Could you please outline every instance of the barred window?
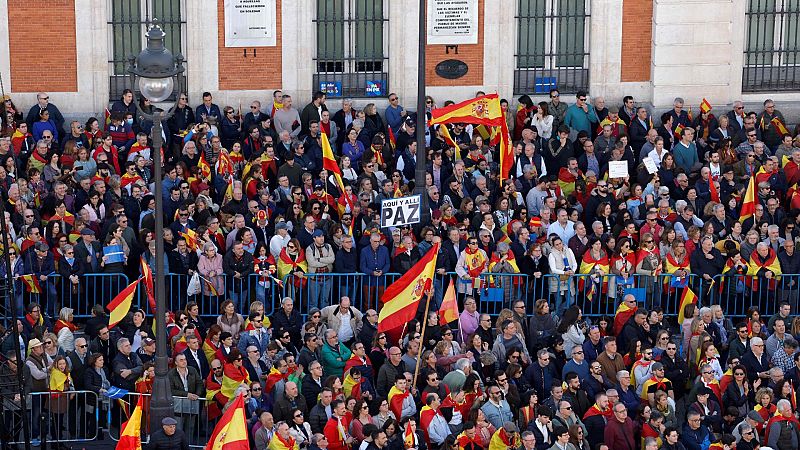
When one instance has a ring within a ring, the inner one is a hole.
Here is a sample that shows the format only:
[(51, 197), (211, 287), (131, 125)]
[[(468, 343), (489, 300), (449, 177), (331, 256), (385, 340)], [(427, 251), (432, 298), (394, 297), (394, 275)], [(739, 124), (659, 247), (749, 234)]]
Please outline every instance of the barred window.
[[(324, 90), (331, 96), (363, 97), (384, 95), (388, 93), (388, 2), (384, 0), (317, 0), (317, 15), (315, 20), (317, 35), (317, 50), (315, 59), (314, 90)], [(329, 88), (321, 89), (320, 83), (326, 83)], [(380, 88), (380, 92), (375, 90), (376, 85)]]
[[(129, 55), (137, 56), (146, 44), (146, 34), (154, 19), (158, 19), (159, 23), (165, 34), (165, 46), (174, 54), (181, 53), (186, 54), (184, 46), (186, 39), (186, 22), (185, 18), (186, 0), (109, 0), (109, 38), (110, 58), (109, 62), (110, 72), (110, 98), (114, 100), (118, 99), (126, 88), (130, 88), (127, 70)], [(181, 85), (186, 89), (185, 74), (180, 75), (182, 79)]]
[(747, 13), (747, 35), (745, 46), (745, 62), (743, 72), (743, 91), (748, 92), (771, 91), (792, 91), (800, 89), (800, 72), (797, 68), (800, 64), (800, 0), (749, 0)]
[(573, 93), (588, 86), (589, 56), (589, 32), (590, 2), (586, 0), (520, 0), (517, 17), (518, 33), (514, 90), (516, 94), (531, 93), (547, 93), (552, 87), (566, 93)]

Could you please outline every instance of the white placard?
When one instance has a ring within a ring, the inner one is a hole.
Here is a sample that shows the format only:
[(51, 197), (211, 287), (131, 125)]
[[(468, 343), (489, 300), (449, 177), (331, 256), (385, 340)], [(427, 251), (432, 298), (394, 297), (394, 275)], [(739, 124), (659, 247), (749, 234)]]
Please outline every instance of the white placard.
[(649, 174), (653, 174), (657, 172), (658, 168), (654, 161), (648, 156), (648, 157), (643, 158), (643, 162), (645, 167)]
[(629, 175), (628, 170), (628, 163), (625, 161), (610, 161), (608, 164), (608, 178), (624, 178)]
[(225, 35), (225, 47), (261, 47), (276, 46), (276, 0), (224, 0)]
[(421, 195), (383, 200), (381, 203), (381, 227), (384, 228), (402, 226), (420, 222)]
[(464, 44), (478, 44), (478, 0), (428, 0), (427, 23), (427, 44), (453, 45)]

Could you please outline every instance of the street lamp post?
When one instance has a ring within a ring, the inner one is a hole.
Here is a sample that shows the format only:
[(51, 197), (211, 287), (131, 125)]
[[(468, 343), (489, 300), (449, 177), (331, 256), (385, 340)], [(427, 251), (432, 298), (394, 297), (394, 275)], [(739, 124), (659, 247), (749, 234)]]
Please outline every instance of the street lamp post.
[[(156, 253), (154, 281), (156, 335), (155, 375), (150, 406), (150, 430), (160, 430), (162, 418), (174, 416), (172, 393), (167, 377), (168, 369), (167, 342), (165, 312), (167, 311), (165, 299), (164, 246), (163, 235), (164, 221), (163, 198), (162, 149), (163, 144), (162, 131), (162, 123), (174, 115), (175, 106), (166, 113), (158, 109), (152, 114), (148, 114), (140, 109), (138, 102), (134, 99), (138, 112), (143, 118), (153, 121), (152, 136), (153, 145), (152, 154), (154, 164), (155, 226), (155, 238)], [(153, 102), (165, 101), (172, 93), (176, 85), (181, 93), (179, 74), (184, 71), (183, 63), (184, 57), (180, 54), (174, 56), (164, 45), (165, 34), (155, 19), (147, 34), (147, 45), (137, 57), (130, 55), (128, 71), (130, 77), (132, 90), (135, 91), (137, 76), (139, 90), (143, 96)]]
[(425, 132), (427, 125), (425, 95), (425, 84), (426, 80), (425, 69), (426, 53), (425, 49), (426, 41), (426, 0), (420, 0), (419, 5), (418, 56), (417, 109), (416, 140), (417, 144), (414, 194), (420, 194), (422, 199), (421, 212), (421, 219), (422, 223), (428, 223), (431, 214), (428, 202), (428, 196), (426, 186), (426, 165), (427, 153), (425, 142)]

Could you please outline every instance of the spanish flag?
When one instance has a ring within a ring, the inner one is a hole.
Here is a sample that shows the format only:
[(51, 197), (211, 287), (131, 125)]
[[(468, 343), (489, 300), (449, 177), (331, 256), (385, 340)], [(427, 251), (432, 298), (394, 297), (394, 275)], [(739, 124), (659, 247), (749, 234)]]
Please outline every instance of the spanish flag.
[(432, 282), (435, 272), (437, 257), (440, 244), (437, 243), (407, 272), (385, 290), (382, 300), (384, 304), (379, 313), (378, 326), (378, 331), (383, 332), (403, 326), (415, 317), (420, 300), (432, 287)]
[(396, 138), (391, 128), (392, 127), (387, 127), (388, 129), (388, 143), (394, 155), (394, 153), (397, 145), (396, 140)]
[(322, 132), (320, 136), (323, 155), (323, 168), (327, 170), (329, 173), (333, 174), (340, 192), (344, 197), (347, 205), (352, 212), (353, 206), (346, 194), (341, 174), (341, 170), (336, 161), (333, 152), (326, 134)]
[(756, 205), (756, 198), (755, 175), (750, 177), (747, 189), (744, 196), (741, 207), (739, 221), (742, 223), (747, 219), (753, 216), (755, 211)]
[(681, 299), (678, 310), (678, 321), (679, 325), (682, 324), (685, 319), (684, 314), (684, 308), (689, 304), (697, 304), (698, 299), (694, 292), (690, 288), (687, 284), (684, 288), (681, 295)]
[(267, 378), (265, 385), (265, 392), (266, 392), (271, 394), (276, 384), (283, 380), (287, 380), (289, 376), (289, 373), (281, 373), (277, 368), (273, 366), (270, 371)]
[(579, 168), (577, 175), (576, 175), (569, 171), (569, 169), (565, 167), (561, 167), (558, 174), (558, 184), (562, 191), (563, 195), (568, 197), (570, 195), (575, 191), (575, 185), (577, 180), (584, 178), (582, 173)]
[(203, 277), (200, 277), (202, 281), (203, 281), (209, 292), (210, 297), (211, 296), (219, 296), (221, 295), (213, 283), (209, 280)]
[(299, 446), (294, 438), (290, 436), (285, 440), (276, 432), (274, 432), (266, 450), (299, 450)]
[(343, 382), (343, 390), (345, 397), (350, 398), (350, 397), (358, 399), (361, 398), (361, 384), (364, 380), (363, 375), (360, 380), (356, 381), (348, 371)]
[(110, 312), (108, 329), (112, 328), (125, 318), (131, 307), (133, 297), (134, 297), (138, 283), (142, 281), (143, 278), (139, 278), (130, 284), (117, 295), (105, 308)]
[(141, 395), (135, 408), (127, 421), (122, 424), (119, 441), (117, 443), (116, 450), (142, 450), (141, 435), (141, 424), (143, 405), (145, 396)]
[(729, 366), (728, 368), (720, 380), (720, 389), (724, 392), (727, 388), (728, 385), (733, 381), (734, 381), (733, 372), (733, 368)]
[(390, 390), (387, 396), (387, 399), (389, 403), (389, 409), (394, 413), (396, 418), (401, 418), (402, 414), (402, 406), (405, 399), (410, 396), (410, 392), (407, 390), (404, 392), (400, 391), (397, 387), (393, 385)]
[(215, 167), (218, 174), (223, 177), (233, 175), (234, 170), (234, 166), (227, 152), (227, 151), (222, 150), (219, 155)]
[(500, 427), (490, 439), (488, 450), (501, 450), (516, 449), (520, 447), (521, 443), (517, 433), (509, 435), (503, 427)]
[(671, 381), (666, 378), (659, 380), (653, 375), (642, 384), (641, 398), (646, 401), (648, 396), (648, 390), (651, 386), (656, 385), (658, 389), (668, 392), (669, 385), (667, 383)]
[(714, 182), (713, 177), (709, 176), (709, 188), (711, 200), (718, 203), (722, 203), (720, 198), (719, 193)]
[(613, 327), (613, 335), (619, 335), (622, 329), (629, 319), (635, 314), (638, 309), (638, 306), (631, 308), (627, 306), (624, 302), (620, 302), (615, 314), (614, 322)]
[(36, 275), (32, 274), (24, 275), (19, 277), (23, 283), (25, 287), (26, 292), (34, 294), (39, 294), (43, 291)]
[(682, 133), (685, 128), (683, 125), (679, 123), (675, 129), (674, 132), (675, 137), (679, 139), (681, 138)]
[(501, 108), (498, 93), (485, 95), (445, 107), (431, 110), (431, 118), (429, 125), (448, 123), (468, 123), (477, 125), (502, 126), (505, 122)]
[(211, 170), (210, 166), (206, 160), (205, 161), (204, 152), (201, 151), (199, 160), (197, 165), (201, 178), (206, 180), (210, 179), (211, 174)]
[(775, 252), (771, 247), (768, 247), (768, 254), (766, 258), (762, 258), (759, 254), (757, 250), (753, 250), (749, 258), (747, 275), (749, 275), (745, 281), (751, 287), (753, 292), (757, 292), (759, 288), (759, 278), (767, 271), (773, 272), (773, 278), (769, 280), (767, 288), (774, 291), (776, 283), (782, 273), (780, 265)]
[(457, 300), (453, 278), (451, 279), (448, 287), (445, 293), (440, 307), (438, 312), (440, 325), (443, 324), (447, 324), (459, 319), (459, 313)]
[(782, 122), (779, 117), (774, 117), (771, 121), (771, 122), (775, 127), (779, 134), (783, 137), (790, 134), (786, 127), (785, 126)]
[(57, 400), (61, 392), (68, 390), (70, 385), (72, 382), (69, 374), (64, 372), (54, 367), (50, 371), (49, 390), (51, 394), (52, 400)]
[(460, 148), (450, 135), (449, 130), (445, 124), (441, 124), (440, 128), (442, 136), (446, 144), (454, 149), (454, 160), (457, 161), (462, 159), (460, 151)]
[(215, 428), (204, 450), (249, 450), (249, 442), (245, 414), (245, 404), (243, 394), (240, 394), (234, 401), (220, 419)]
[(507, 123), (505, 119), (505, 113), (501, 111), (500, 136), (499, 140), (500, 148), (500, 175), (499, 177), (501, 182), (505, 179), (510, 178), (509, 173), (514, 162), (513, 147), (510, 134)]
[(709, 111), (713, 109), (711, 104), (706, 100), (708, 99), (703, 98), (701, 103), (700, 105), (700, 109), (702, 113), (706, 113)]
[(196, 250), (198, 246), (197, 235), (195, 231), (187, 227), (185, 232), (179, 232), (179, 235), (185, 238), (188, 247), (192, 250)]
[(237, 388), (242, 384), (249, 384), (250, 382), (248, 374), (246, 370), (243, 366), (238, 368), (231, 363), (225, 363), (223, 369), (223, 381), (220, 390), (220, 394), (225, 397), (226, 401), (232, 398)]
[(406, 423), (404, 433), (404, 448), (409, 449), (414, 448), (418, 446), (416, 435), (411, 428), (410, 421)]
[(154, 294), (154, 284), (152, 272), (149, 266), (145, 260), (143, 255), (140, 258), (140, 266), (142, 277), (144, 280), (145, 285), (145, 289), (147, 296), (151, 312), (154, 313), (156, 312), (156, 304)]
[(287, 275), (299, 269), (305, 273), (308, 272), (308, 266), (303, 249), (298, 249), (298, 256), (293, 260), (284, 247), (280, 254), (277, 263), (277, 268), (278, 278), (282, 279)]

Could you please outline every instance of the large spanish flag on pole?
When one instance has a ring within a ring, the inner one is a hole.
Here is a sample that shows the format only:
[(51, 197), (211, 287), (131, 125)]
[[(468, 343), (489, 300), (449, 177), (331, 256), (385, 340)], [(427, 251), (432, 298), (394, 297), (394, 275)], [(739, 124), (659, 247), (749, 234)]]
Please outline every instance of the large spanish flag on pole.
[(243, 396), (241, 393), (234, 401), (223, 415), (215, 427), (212, 435), (205, 448), (207, 450), (250, 450), (245, 415), (245, 405)]
[(141, 420), (143, 404), (143, 400), (145, 396), (141, 395), (135, 408), (127, 421), (122, 425), (122, 429), (119, 440), (116, 446), (116, 450), (142, 450), (141, 437)]
[(415, 317), (420, 300), (432, 287), (438, 252), (440, 244), (436, 243), (413, 267), (385, 290), (382, 300), (384, 304), (379, 313), (378, 326), (378, 331), (383, 332), (401, 327)]
[(437, 108), (432, 110), (429, 125), (448, 123), (467, 123), (479, 125), (496, 126), (502, 126), (505, 122), (501, 108), (498, 93), (481, 96), (442, 108)]
[(131, 308), (132, 300), (136, 292), (137, 285), (144, 279), (140, 278), (133, 282), (120, 292), (105, 308), (110, 312), (108, 329), (110, 329), (123, 320)]
[(755, 211), (756, 203), (756, 192), (755, 179), (756, 177), (754, 173), (750, 178), (747, 189), (744, 196), (740, 211), (740, 216), (739, 221), (743, 223), (747, 219), (753, 216)]

